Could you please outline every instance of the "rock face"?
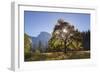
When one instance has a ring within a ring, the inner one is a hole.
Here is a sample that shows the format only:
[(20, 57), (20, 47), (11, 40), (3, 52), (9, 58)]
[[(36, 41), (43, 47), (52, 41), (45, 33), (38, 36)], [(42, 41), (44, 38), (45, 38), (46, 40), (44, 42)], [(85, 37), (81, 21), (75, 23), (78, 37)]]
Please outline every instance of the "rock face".
[(48, 41), (50, 40), (51, 36), (49, 33), (45, 32), (41, 32), (37, 37), (32, 37), (32, 50), (39, 49), (43, 51), (45, 51), (48, 46)]

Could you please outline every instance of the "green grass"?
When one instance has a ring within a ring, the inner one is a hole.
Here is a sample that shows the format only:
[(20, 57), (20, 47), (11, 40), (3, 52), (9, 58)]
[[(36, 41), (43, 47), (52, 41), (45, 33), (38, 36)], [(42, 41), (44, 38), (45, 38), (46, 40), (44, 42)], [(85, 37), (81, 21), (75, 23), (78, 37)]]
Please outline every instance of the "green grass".
[(68, 51), (66, 54), (62, 52), (56, 52), (42, 53), (32, 53), (30, 58), (24, 60), (27, 61), (40, 61), (53, 60), (61, 60), (74, 59), (85, 59), (90, 58), (90, 51)]

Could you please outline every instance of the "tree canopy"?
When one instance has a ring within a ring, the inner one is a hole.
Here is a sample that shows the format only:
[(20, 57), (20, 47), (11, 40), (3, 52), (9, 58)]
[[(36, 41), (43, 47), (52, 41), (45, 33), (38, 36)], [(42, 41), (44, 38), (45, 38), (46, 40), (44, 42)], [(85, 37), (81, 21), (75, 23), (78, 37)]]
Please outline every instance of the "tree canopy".
[[(56, 24), (52, 33), (52, 37), (49, 41), (49, 46), (48, 51), (64, 51), (65, 48), (65, 52), (67, 50), (83, 50), (87, 48), (87, 49), (91, 48), (88, 46), (90, 46), (89, 42), (90, 38), (89, 40), (90, 36), (90, 34), (89, 36), (90, 31), (86, 32), (81, 32), (77, 29), (75, 29), (73, 25), (72, 25), (68, 22), (63, 21), (65, 20), (59, 19), (57, 23), (57, 26)], [(85, 43), (87, 40), (87, 44)], [(58, 24), (59, 22), (59, 26)]]

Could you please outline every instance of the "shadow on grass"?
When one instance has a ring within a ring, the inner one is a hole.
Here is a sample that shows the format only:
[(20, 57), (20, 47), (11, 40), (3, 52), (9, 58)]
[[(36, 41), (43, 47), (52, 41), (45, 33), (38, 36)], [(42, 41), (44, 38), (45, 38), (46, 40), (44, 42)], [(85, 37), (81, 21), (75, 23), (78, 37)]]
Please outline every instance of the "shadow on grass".
[(73, 59), (86, 59), (90, 58), (90, 51), (67, 51), (67, 53), (66, 54), (62, 52), (56, 52), (42, 53), (32, 53), (31, 57), (27, 59), (24, 60), (26, 61), (40, 61), (53, 60), (60, 60)]

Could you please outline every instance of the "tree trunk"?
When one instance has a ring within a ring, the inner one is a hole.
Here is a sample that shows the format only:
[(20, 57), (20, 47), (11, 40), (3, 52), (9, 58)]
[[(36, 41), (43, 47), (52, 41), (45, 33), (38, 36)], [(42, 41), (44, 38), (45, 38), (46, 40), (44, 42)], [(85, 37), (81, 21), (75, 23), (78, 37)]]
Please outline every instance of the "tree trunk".
[(65, 54), (67, 49), (66, 48), (66, 39), (64, 42), (64, 52)]

